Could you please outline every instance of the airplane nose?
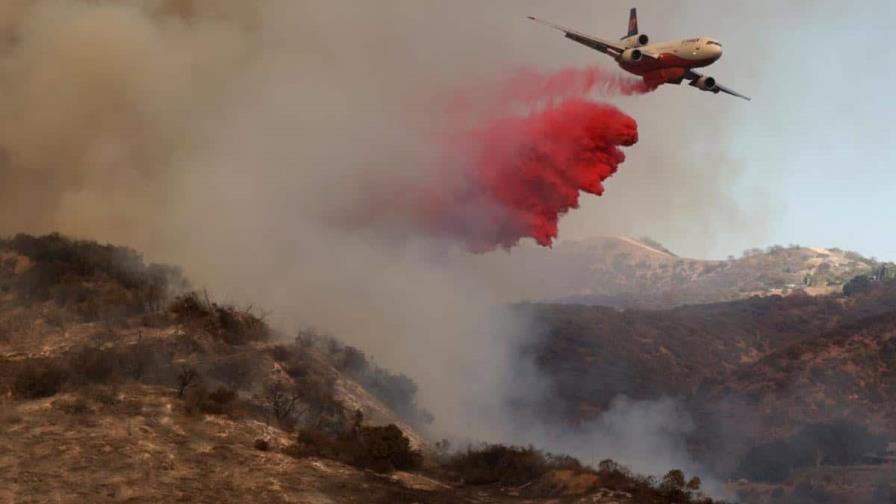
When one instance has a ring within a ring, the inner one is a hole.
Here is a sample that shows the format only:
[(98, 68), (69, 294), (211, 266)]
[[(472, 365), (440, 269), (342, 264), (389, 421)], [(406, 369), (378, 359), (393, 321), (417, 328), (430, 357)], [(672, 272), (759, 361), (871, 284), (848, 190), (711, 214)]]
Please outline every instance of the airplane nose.
[(722, 48), (718, 46), (712, 46), (712, 57), (714, 60), (718, 60), (722, 55)]

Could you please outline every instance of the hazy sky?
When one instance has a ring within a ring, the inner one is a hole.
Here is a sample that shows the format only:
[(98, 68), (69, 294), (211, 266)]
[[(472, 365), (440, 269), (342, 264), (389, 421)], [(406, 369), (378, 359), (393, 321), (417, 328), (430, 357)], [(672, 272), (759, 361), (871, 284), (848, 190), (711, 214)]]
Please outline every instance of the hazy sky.
[[(617, 102), (640, 122), (641, 143), (629, 150), (629, 158), (602, 198), (587, 198), (581, 210), (562, 222), (561, 237), (574, 238), (595, 234), (592, 225), (627, 199), (645, 197), (654, 191), (678, 191), (678, 187), (653, 187), (641, 177), (663, 169), (652, 146), (662, 142), (668, 156), (685, 156), (686, 161), (704, 164), (692, 170), (695, 177), (716, 169), (721, 197), (730, 198), (735, 217), (726, 225), (706, 226), (718, 218), (714, 207), (693, 215), (692, 227), (677, 225), (674, 233), (652, 228), (648, 218), (643, 219), (644, 233), (653, 234), (682, 254), (699, 256), (736, 254), (747, 247), (774, 243), (837, 246), (896, 261), (896, 235), (888, 228), (896, 199), (896, 180), (889, 173), (894, 167), (892, 110), (896, 57), (889, 49), (889, 29), (896, 21), (896, 8), (892, 2), (878, 1), (854, 3), (810, 1), (784, 2), (655, 1), (638, 3), (640, 28), (655, 41), (703, 34), (720, 39), (725, 51), (721, 60), (705, 71), (723, 83), (754, 98), (752, 102), (698, 92), (692, 88), (665, 87), (652, 95), (622, 99)], [(585, 1), (581, 2), (542, 2), (532, 7), (534, 14), (608, 38), (622, 33), (630, 1)], [(551, 47), (551, 61), (539, 61), (539, 65), (597, 62), (612, 67), (601, 55), (533, 27), (530, 42)], [(690, 182), (682, 179), (683, 199), (701, 195), (687, 192)], [(664, 137), (672, 129), (677, 146), (664, 143)], [(558, 56), (554, 50), (564, 46), (569, 50)], [(627, 183), (626, 178), (638, 179), (638, 185)]]
[[(101, 43), (119, 50), (101, 54), (119, 73), (98, 71), (101, 51), (86, 45), (73, 15), (87, 11), (87, 2), (36, 2), (72, 11), (52, 18), (55, 25), (17, 35), (35, 41), (3, 61), (0, 71), (29, 77), (1, 79), (4, 147), (21, 166), (17, 174), (0, 165), (0, 231), (63, 232), (129, 243), (153, 254), (157, 237), (133, 232), (133, 222), (161, 204), (154, 194), (168, 195), (182, 169), (173, 167), (170, 157), (182, 151), (184, 139), (199, 139), (222, 120), (210, 114), (232, 90), (222, 83), (246, 81), (260, 59), (274, 60), (296, 109), (308, 118), (306, 136), (334, 144), (351, 137), (353, 147), (323, 156), (329, 162), (370, 163), (370, 146), (395, 146), (391, 154), (378, 156), (379, 168), (415, 173), (422, 167), (402, 159), (416, 144), (411, 134), (421, 126), (401, 115), (418, 105), (424, 118), (440, 93), (505, 78), (524, 68), (547, 72), (574, 66), (617, 67), (608, 57), (563, 38), (560, 33), (525, 19), (532, 14), (610, 39), (625, 31), (630, 0), (385, 1), (372, 8), (351, 1), (253, 2), (190, 0), (144, 0), (141, 5), (195, 5), (254, 26), (257, 9), (289, 13), (264, 19), (260, 33), (288, 33), (271, 39), (210, 20), (192, 31), (169, 22), (135, 33), (117, 28), (130, 18), (120, 12), (97, 22), (109, 33), (91, 36), (102, 41), (118, 36), (131, 45)], [(750, 102), (685, 87), (664, 86), (652, 94), (612, 100), (640, 123), (640, 138), (601, 198), (584, 195), (581, 208), (561, 219), (560, 239), (577, 239), (606, 234), (649, 235), (684, 256), (721, 257), (757, 246), (794, 243), (845, 248), (896, 261), (896, 236), (887, 229), (896, 187), (889, 171), (893, 166), (891, 111), (895, 61), (888, 29), (896, 23), (896, 6), (881, 0), (848, 4), (831, 1), (651, 1), (639, 2), (641, 30), (657, 42), (708, 34), (724, 43), (724, 56), (704, 72), (754, 99)], [(0, 2), (0, 29), (17, 22), (19, 11), (33, 0)], [(109, 132), (95, 132), (97, 109), (109, 116)], [(90, 170), (61, 169), (80, 153)], [(91, 128), (71, 128), (76, 134), (54, 134), (81, 120)], [(261, 103), (260, 93), (247, 84), (246, 99)], [(146, 172), (154, 174), (159, 191), (147, 190)], [(131, 157), (146, 165), (109, 175), (116, 166), (136, 166)], [(41, 81), (70, 83), (64, 94)], [(35, 209), (25, 214), (15, 211), (30, 202)], [(151, 95), (136, 105), (132, 95)], [(66, 53), (81, 50), (81, 60)], [(108, 95), (115, 90), (120, 107)]]

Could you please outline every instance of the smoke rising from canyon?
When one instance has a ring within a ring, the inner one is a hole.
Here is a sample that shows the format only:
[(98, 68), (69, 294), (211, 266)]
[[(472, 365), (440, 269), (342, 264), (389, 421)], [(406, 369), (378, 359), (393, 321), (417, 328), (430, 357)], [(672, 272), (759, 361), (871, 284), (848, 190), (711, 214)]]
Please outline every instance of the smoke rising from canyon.
[[(267, 305), (283, 327), (314, 325), (368, 351), (384, 365), (409, 374), (421, 384), (421, 402), (435, 413), (440, 429), (498, 440), (505, 435), (500, 401), (519, 373), (513, 347), (527, 333), (526, 321), (503, 314), (499, 304), (512, 298), (502, 267), (485, 268), (452, 240), (406, 232), (408, 223), (396, 218), (346, 232), (345, 217), (364, 207), (371, 188), (426, 180), (434, 166), (426, 101), (460, 87), (518, 73), (521, 47), (548, 54), (531, 35), (536, 28), (523, 24), (521, 3), (482, 6), (476, 17), (519, 27), (491, 30), (476, 22), (465, 24), (467, 6), (396, 1), (374, 6), (276, 0), (262, 2), (185, 0), (104, 1), (18, 0), (0, 7), (0, 232), (59, 232), (132, 245), (153, 259), (182, 265), (196, 282), (234, 301)], [(613, 213), (614, 230), (626, 222), (675, 222), (663, 205), (634, 205)], [(665, 164), (656, 176), (670, 181), (684, 168)], [(725, 204), (718, 198), (706, 198), (701, 204)]]

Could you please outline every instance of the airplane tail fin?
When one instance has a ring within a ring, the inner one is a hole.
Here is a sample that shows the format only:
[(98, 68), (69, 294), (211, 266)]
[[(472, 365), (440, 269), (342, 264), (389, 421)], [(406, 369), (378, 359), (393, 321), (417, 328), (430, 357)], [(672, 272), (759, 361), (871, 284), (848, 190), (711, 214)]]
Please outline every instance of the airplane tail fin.
[(626, 37), (630, 37), (638, 34), (639, 30), (638, 29), (638, 25), (636, 8), (631, 8), (630, 13), (628, 27), (628, 32)]

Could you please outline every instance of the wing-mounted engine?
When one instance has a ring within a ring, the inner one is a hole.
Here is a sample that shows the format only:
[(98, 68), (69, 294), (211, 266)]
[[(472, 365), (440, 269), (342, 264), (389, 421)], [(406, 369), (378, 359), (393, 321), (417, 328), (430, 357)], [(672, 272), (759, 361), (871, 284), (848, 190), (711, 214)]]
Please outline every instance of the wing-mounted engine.
[(625, 50), (620, 57), (623, 62), (631, 64), (634, 63), (638, 63), (643, 60), (644, 56), (641, 50), (635, 48), (631, 48)]
[(621, 40), (622, 44), (627, 48), (635, 48), (644, 46), (649, 43), (649, 39), (648, 35), (644, 34), (637, 34), (630, 36), (626, 37)]
[(702, 76), (692, 81), (691, 81), (690, 85), (699, 89), (705, 91), (711, 92), (717, 94), (722, 90), (717, 86), (716, 81), (713, 77), (707, 76)]

